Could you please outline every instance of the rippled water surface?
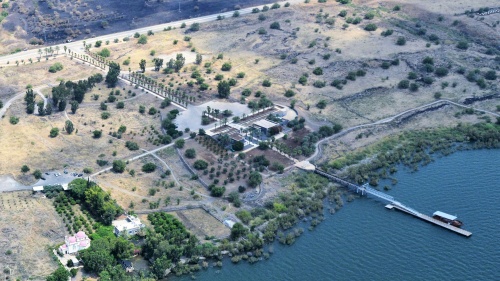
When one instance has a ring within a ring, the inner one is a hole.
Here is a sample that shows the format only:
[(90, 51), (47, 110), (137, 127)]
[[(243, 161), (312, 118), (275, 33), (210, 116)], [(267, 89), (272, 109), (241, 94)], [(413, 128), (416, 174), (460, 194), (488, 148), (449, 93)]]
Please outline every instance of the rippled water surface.
[[(402, 213), (385, 209), (383, 203), (369, 198), (362, 198), (348, 204), (334, 215), (327, 215), (325, 221), (313, 232), (306, 231), (291, 248), (275, 244), (275, 254), (268, 260), (252, 265), (245, 263), (234, 265), (228, 260), (224, 260), (224, 266), (221, 270), (211, 269), (195, 274), (197, 280), (330, 280), (500, 280), (500, 186), (500, 150), (462, 151), (437, 160), (414, 174), (402, 168), (395, 176), (399, 182), (389, 193), (399, 201), (429, 215), (438, 210), (457, 215), (464, 224), (463, 228), (473, 232), (472, 237), (466, 238)], [(192, 280), (187, 276), (177, 280)]]

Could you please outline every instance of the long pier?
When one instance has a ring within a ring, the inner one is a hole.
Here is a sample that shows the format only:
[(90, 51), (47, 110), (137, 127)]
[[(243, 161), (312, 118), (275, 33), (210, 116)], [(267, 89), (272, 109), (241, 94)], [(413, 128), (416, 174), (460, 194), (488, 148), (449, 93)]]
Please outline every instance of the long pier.
[(296, 167), (302, 168), (306, 170), (312, 171), (344, 186), (362, 195), (369, 195), (388, 202), (385, 208), (391, 209), (395, 209), (408, 214), (425, 221), (444, 228), (466, 237), (471, 237), (472, 233), (466, 230), (459, 228), (438, 220), (426, 215), (419, 212), (411, 207), (407, 206), (400, 202), (395, 200), (394, 197), (374, 189), (370, 187), (366, 184), (361, 186), (351, 183), (343, 179), (338, 177), (316, 168), (312, 169), (313, 165), (309, 163), (298, 163)]

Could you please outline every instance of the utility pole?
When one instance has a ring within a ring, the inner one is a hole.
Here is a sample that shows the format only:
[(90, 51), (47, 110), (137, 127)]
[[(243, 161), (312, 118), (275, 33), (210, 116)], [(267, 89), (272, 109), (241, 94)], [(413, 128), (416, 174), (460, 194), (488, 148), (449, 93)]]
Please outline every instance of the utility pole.
[(180, 1), (178, 2), (179, 6), (179, 10), (178, 8), (179, 14), (181, 12), (180, 5)]

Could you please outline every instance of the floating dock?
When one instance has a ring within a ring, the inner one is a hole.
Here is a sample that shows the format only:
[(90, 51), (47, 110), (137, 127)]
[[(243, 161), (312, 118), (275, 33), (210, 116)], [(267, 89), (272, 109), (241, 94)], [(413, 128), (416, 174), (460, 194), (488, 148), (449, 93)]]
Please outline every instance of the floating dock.
[[(395, 200), (395, 198), (389, 195), (374, 189), (370, 187), (366, 184), (362, 186), (356, 185), (338, 177), (316, 168), (314, 172), (318, 174), (326, 177), (362, 195), (370, 195), (389, 203), (384, 207), (390, 210), (395, 209), (403, 212), (418, 218), (425, 221), (444, 228), (466, 237), (470, 237), (472, 233), (466, 230), (459, 228), (438, 220), (426, 215), (421, 213), (414, 209)], [(307, 161), (305, 161), (298, 164), (301, 164), (296, 166), (305, 170), (310, 170), (315, 166), (311, 164)]]

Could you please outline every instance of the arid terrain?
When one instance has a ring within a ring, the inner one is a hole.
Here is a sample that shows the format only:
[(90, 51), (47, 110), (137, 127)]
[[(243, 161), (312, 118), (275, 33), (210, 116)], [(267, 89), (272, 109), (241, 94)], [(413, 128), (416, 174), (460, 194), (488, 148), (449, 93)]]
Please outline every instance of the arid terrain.
[[(183, 4), (181, 13), (176, 12), (178, 3), (170, 1), (109, 1), (98, 6), (96, 2), (47, 1), (37, 2), (11, 0), (8, 15), (0, 22), (4, 29), (0, 36), (0, 53), (27, 46), (32, 38), (43, 38), (42, 21), (53, 29), (47, 42), (84, 38), (86, 51), (57, 48), (57, 54), (48, 52), (42, 44), (38, 55), (0, 65), (0, 175), (9, 175), (29, 189), (37, 182), (34, 172), (51, 173), (68, 169), (89, 177), (109, 193), (124, 210), (137, 212), (144, 221), (147, 213), (161, 211), (171, 212), (199, 239), (228, 236), (231, 230), (220, 222), (227, 219), (238, 221), (235, 215), (240, 209), (249, 210), (296, 188), (296, 162), (308, 159), (322, 165), (404, 131), (454, 126), (461, 123), (495, 122), (500, 110), (498, 74), (500, 70), (500, 12), (482, 16), (477, 13), (480, 8), (498, 5), (495, 0), (473, 1), (357, 1), (344, 5), (334, 1), (323, 3), (313, 1), (192, 25), (98, 43), (91, 36), (208, 14), (270, 1), (231, 2), (199, 0)], [(9, 267), (13, 275), (39, 280), (56, 268), (47, 248), (62, 241), (66, 232), (49, 199), (33, 197), (29, 191), (0, 194), (0, 265)], [(91, 86), (73, 113), (69, 102), (63, 111), (55, 103), (51, 114), (28, 113), (25, 92), (34, 89), (36, 102), (53, 103), (54, 89), (62, 82), (84, 80), (97, 73), (106, 77), (111, 61), (122, 67), (116, 87), (109, 88), (104, 80)], [(297, 113), (299, 117), (282, 133), (256, 140), (243, 127), (280, 110), (269, 107), (270, 102)], [(208, 107), (202, 114), (193, 114), (195, 106), (205, 106), (209, 101), (234, 102), (249, 107), (247, 115)], [(244, 148), (234, 151), (234, 146), (218, 144), (215, 135), (227, 129), (244, 135)], [(325, 126), (340, 125), (342, 135), (328, 138), (317, 147), (319, 128)], [(220, 81), (231, 84), (228, 98), (219, 98)], [(177, 116), (189, 116), (189, 126), (184, 122), (172, 131), (168, 121), (175, 125)], [(256, 188), (250, 187), (249, 178), (252, 172), (261, 176)], [(205, 117), (216, 110), (207, 124), (207, 132), (199, 129)], [(121, 159), (125, 168), (119, 173), (111, 165)], [(183, 59), (182, 64), (175, 72), (169, 62)], [(241, 207), (229, 200), (229, 193), (241, 200)], [(60, 71), (49, 72), (57, 62), (64, 66)], [(215, 185), (224, 187), (222, 194), (214, 196)], [(97, 54), (106, 54), (105, 63), (98, 63)], [(44, 230), (33, 219), (45, 221)], [(154, 70), (157, 59), (163, 59), (161, 66)], [(263, 167), (256, 159), (270, 160)], [(341, 202), (340, 191), (335, 190), (336, 200)], [(67, 133), (68, 121), (75, 128)], [(196, 153), (187, 158), (188, 150)], [(195, 167), (201, 162), (205, 167)]]

